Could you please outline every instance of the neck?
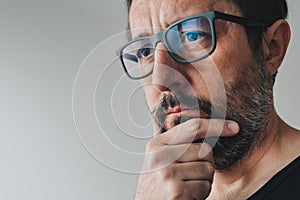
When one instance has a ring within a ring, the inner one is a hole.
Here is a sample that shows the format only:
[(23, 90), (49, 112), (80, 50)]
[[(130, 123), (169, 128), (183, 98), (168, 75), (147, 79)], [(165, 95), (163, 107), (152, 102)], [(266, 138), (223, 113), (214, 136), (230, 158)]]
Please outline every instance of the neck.
[(246, 156), (239, 161), (235, 166), (229, 169), (221, 170), (216, 172), (216, 174), (219, 178), (219, 182), (220, 180), (226, 184), (230, 184), (235, 182), (241, 178), (242, 177), (244, 177), (256, 168), (254, 167), (257, 166), (268, 153), (271, 149), (271, 147), (273, 147), (276, 145), (272, 145), (279, 139), (279, 133), (278, 135), (280, 124), (279, 119), (276, 115), (272, 115), (272, 119), (269, 122), (269, 126), (265, 129), (269, 132), (265, 134), (266, 138), (258, 145), (255, 145), (258, 147), (253, 147), (252, 153), (250, 155)]
[[(245, 199), (255, 192), (261, 187), (275, 174), (283, 168), (295, 157), (300, 154), (300, 152), (295, 152), (295, 154), (291, 155), (286, 147), (286, 135), (291, 132), (292, 128), (286, 125), (277, 115), (274, 111), (268, 125), (267, 129), (266, 137), (259, 146), (253, 149), (252, 153), (248, 156), (244, 157), (237, 165), (230, 169), (216, 171), (214, 179), (213, 191), (212, 194), (218, 194), (218, 196), (223, 195), (223, 199), (229, 195), (227, 194), (234, 194), (234, 198)], [(283, 138), (283, 132), (285, 135)]]

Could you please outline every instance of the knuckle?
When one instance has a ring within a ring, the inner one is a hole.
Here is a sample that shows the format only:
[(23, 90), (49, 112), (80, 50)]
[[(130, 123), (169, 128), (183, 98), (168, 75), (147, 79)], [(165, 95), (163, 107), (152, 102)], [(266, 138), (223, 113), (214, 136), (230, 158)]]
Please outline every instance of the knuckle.
[(176, 167), (175, 167), (172, 165), (166, 167), (160, 171), (162, 173), (160, 174), (162, 179), (165, 180), (170, 180), (174, 179), (174, 178), (176, 175)]
[(208, 162), (205, 163), (205, 168), (208, 175), (212, 178), (214, 176), (215, 168), (212, 163)]
[(202, 193), (204, 198), (208, 197), (209, 193), (210, 194), (212, 187), (211, 182), (207, 181), (202, 181), (201, 183)]
[(153, 138), (147, 143), (146, 148), (146, 152), (156, 152), (160, 150), (162, 150), (165, 145), (164, 145), (160, 142), (158, 137), (155, 137)]
[(154, 138), (148, 142), (146, 146), (146, 155), (145, 159), (150, 166), (157, 168), (155, 169), (160, 169), (165, 168), (172, 164), (176, 161), (176, 159), (172, 153), (171, 149), (168, 146), (161, 143)]
[(146, 152), (151, 152), (157, 147), (156, 140), (153, 139), (149, 141), (146, 146)]
[(154, 152), (149, 152), (151, 153), (147, 153), (145, 160), (145, 161), (150, 168), (154, 170), (156, 170), (160, 168), (163, 163), (160, 162), (163, 160), (160, 153)]
[(147, 143), (146, 148), (145, 162), (147, 163), (148, 167), (155, 168), (157, 168), (160, 163), (165, 159), (163, 159), (164, 153), (162, 153), (163, 149), (160, 149), (159, 146), (155, 140), (152, 140)]
[(170, 196), (170, 199), (175, 200), (183, 199), (184, 195), (184, 184), (181, 182), (171, 181), (173, 182), (169, 182), (168, 188)]

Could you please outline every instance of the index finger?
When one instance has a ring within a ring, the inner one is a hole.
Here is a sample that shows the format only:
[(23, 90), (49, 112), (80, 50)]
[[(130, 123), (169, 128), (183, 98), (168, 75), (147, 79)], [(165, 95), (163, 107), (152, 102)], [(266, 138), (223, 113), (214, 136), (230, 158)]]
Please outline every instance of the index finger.
[(236, 135), (239, 131), (239, 125), (235, 122), (230, 120), (216, 119), (208, 119), (198, 118), (196, 119), (192, 119), (178, 125), (162, 134), (156, 136), (159, 141), (164, 144), (169, 145), (175, 145), (187, 143), (191, 143), (199, 139), (209, 137), (228, 137)]

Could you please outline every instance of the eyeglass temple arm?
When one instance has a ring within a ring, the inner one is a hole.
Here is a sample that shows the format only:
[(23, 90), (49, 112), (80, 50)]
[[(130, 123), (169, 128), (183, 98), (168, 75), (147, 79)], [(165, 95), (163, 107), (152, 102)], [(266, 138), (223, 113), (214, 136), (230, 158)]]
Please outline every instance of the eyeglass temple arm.
[(231, 22), (240, 24), (246, 26), (250, 27), (263, 28), (269, 27), (272, 24), (263, 23), (265, 22), (260, 22), (255, 20), (251, 20), (241, 17), (231, 15), (224, 13), (222, 13), (215, 11), (215, 14), (216, 18), (223, 19)]

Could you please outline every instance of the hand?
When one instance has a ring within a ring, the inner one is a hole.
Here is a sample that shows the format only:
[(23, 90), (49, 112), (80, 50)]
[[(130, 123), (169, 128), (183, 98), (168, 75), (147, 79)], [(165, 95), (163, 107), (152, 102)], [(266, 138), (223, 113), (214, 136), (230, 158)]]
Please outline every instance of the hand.
[(146, 155), (141, 174), (139, 178), (136, 195), (136, 200), (155, 200), (178, 199), (204, 199), (210, 194), (215, 169), (212, 148), (208, 143), (191, 143), (194, 141), (201, 138), (217, 136), (224, 137), (236, 135), (239, 131), (239, 127), (237, 123), (232, 121), (227, 121), (216, 119), (193, 119), (176, 126), (164, 133), (156, 136), (147, 144)]

